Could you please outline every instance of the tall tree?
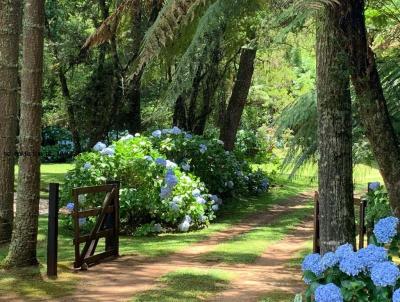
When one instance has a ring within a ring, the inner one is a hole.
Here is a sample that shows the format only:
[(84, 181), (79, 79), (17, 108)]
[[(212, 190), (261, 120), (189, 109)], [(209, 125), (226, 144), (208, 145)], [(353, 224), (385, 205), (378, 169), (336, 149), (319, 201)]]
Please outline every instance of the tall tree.
[(379, 165), (380, 170), (389, 194), (391, 205), (396, 215), (400, 217), (400, 142), (394, 130), (390, 117), (375, 59), (375, 55), (368, 43), (364, 12), (365, 0), (351, 0), (346, 2), (350, 5), (349, 11), (351, 16), (351, 20), (348, 24), (346, 35), (348, 39), (348, 52), (350, 57), (352, 82), (357, 96), (356, 103), (365, 133), (371, 145), (375, 157)]
[(13, 209), (14, 191), (14, 171), (16, 144), (17, 106), (19, 98), (18, 68), (19, 44), (19, 39), (21, 26), (22, 0), (11, 1), (7, 0), (0, 0), (0, 107), (3, 111), (0, 115), (0, 243), (9, 242), (11, 238), (14, 213)]
[(44, 33), (44, 0), (26, 0), (25, 3), (23, 29), (23, 60), (21, 82), (21, 107), (19, 149), (20, 153), (19, 162), (19, 169), (17, 199), (17, 207), (13, 233), (8, 255), (4, 263), (9, 266), (28, 266), (37, 264), (36, 252), (38, 225), (40, 180), (40, 158), (41, 134), (41, 110), (43, 63)]
[(352, 169), (352, 117), (349, 73), (348, 62), (345, 50), (347, 42), (344, 35), (348, 21), (345, 11), (335, 6), (326, 5), (320, 12), (317, 18), (317, 70), (318, 116), (319, 172), (320, 231), (320, 244), (322, 253), (333, 250), (338, 246), (346, 242), (355, 243), (355, 230), (353, 196)]
[(226, 150), (233, 150), (237, 133), (242, 115), (248, 96), (254, 71), (254, 64), (257, 50), (255, 49), (243, 47), (242, 49), (238, 71), (237, 76), (229, 102), (220, 134), (220, 139), (224, 142)]

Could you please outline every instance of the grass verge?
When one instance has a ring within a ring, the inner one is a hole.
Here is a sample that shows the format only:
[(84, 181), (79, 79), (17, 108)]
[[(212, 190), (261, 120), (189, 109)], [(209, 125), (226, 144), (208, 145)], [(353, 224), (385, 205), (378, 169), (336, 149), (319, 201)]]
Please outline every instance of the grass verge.
[(134, 297), (131, 301), (134, 302), (197, 302), (203, 301), (213, 295), (226, 289), (232, 277), (230, 273), (219, 270), (193, 269), (187, 269), (183, 270), (179, 270), (168, 274), (160, 278), (161, 285), (158, 288), (141, 293)]
[(254, 228), (252, 231), (239, 235), (228, 241), (217, 245), (216, 249), (206, 254), (202, 257), (204, 261), (208, 261), (239, 264), (242, 263), (252, 263), (271, 245), (281, 240), (289, 233), (297, 227), (308, 215), (312, 214), (313, 204), (310, 202), (296, 209), (289, 213), (284, 215), (277, 220), (268, 225)]

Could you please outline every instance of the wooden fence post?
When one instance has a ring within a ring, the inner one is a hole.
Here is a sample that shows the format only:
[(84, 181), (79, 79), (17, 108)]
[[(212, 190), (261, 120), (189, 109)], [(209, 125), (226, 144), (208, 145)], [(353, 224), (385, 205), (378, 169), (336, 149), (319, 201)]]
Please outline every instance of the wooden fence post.
[(319, 218), (319, 196), (318, 192), (315, 192), (314, 199), (314, 227), (313, 246), (313, 252), (316, 253), (320, 253), (320, 236), (319, 232), (320, 227)]
[(118, 256), (119, 254), (119, 219), (120, 221), (119, 212), (119, 196), (120, 182), (118, 181), (108, 181), (107, 184), (111, 184), (116, 186), (117, 188), (117, 192), (114, 199), (113, 203), (114, 207), (114, 212), (110, 214), (107, 214), (105, 221), (105, 227), (108, 228), (114, 229), (115, 232), (113, 237), (106, 237), (105, 248), (106, 251), (116, 249), (118, 250)]
[(365, 218), (367, 203), (367, 198), (361, 198), (360, 203), (360, 208), (359, 227), (359, 249), (365, 248), (364, 247), (364, 239), (366, 232)]
[(47, 275), (50, 277), (57, 277), (58, 243), (58, 222), (59, 200), (59, 183), (51, 183), (49, 186), (49, 198), (48, 221), (48, 231), (47, 254)]

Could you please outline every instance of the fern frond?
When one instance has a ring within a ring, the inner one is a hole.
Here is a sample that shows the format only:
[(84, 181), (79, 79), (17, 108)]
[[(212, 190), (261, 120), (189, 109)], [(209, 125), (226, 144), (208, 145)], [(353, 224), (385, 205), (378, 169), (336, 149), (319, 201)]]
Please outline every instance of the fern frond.
[(135, 0), (126, 0), (121, 4), (119, 5), (115, 12), (110, 15), (96, 30), (93, 34), (88, 37), (85, 43), (82, 48), (82, 52), (102, 44), (110, 40), (112, 37), (118, 25), (119, 21), (123, 15), (131, 11), (131, 9), (135, 9)]
[(196, 9), (201, 6), (205, 6), (209, 3), (215, 2), (217, 0), (168, 0), (164, 5), (157, 19), (147, 32), (144, 39), (140, 53), (135, 63), (134, 73), (142, 69), (147, 62), (156, 57), (165, 46), (168, 41), (174, 39), (175, 34), (181, 26), (188, 24), (195, 16)]

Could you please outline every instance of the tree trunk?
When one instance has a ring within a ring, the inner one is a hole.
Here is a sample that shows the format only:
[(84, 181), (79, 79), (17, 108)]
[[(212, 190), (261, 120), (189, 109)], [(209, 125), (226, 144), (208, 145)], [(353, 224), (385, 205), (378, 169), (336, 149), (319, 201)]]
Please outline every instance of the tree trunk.
[(355, 230), (353, 196), (352, 169), (352, 122), (351, 99), (349, 87), (350, 83), (347, 57), (345, 52), (346, 42), (344, 31), (347, 21), (346, 16), (340, 8), (327, 6), (318, 17), (317, 24), (317, 78), (318, 108), (319, 169), (320, 244), (322, 253), (333, 250), (345, 242), (355, 243)]
[(5, 261), (6, 266), (28, 266), (37, 264), (36, 251), (38, 227), (40, 181), (40, 158), (41, 134), (41, 109), (43, 66), (44, 28), (44, 0), (25, 0), (23, 36), (23, 65), (21, 81), (21, 107), (20, 130), (20, 140), (19, 149), (20, 153), (17, 198), (17, 208), (13, 233), (8, 255)]
[(241, 54), (239, 67), (236, 81), (234, 85), (231, 97), (226, 111), (226, 115), (224, 119), (224, 123), (221, 129), (220, 138), (225, 143), (225, 149), (229, 151), (233, 150), (236, 138), (236, 136), (240, 123), (241, 118), (247, 99), (249, 92), (254, 71), (254, 64), (257, 50), (255, 49), (243, 48)]
[(176, 126), (182, 129), (187, 129), (186, 116), (187, 116), (186, 111), (185, 100), (183, 96), (181, 95), (177, 98), (174, 109), (173, 122), (173, 126)]
[(0, 107), (2, 111), (0, 115), (0, 243), (10, 242), (11, 238), (14, 214), (13, 208), (14, 198), (14, 170), (16, 146), (17, 104), (19, 99), (18, 66), (19, 46), (19, 39), (21, 26), (22, 0), (11, 1), (7, 0), (0, 0)]
[(59, 70), (59, 78), (61, 86), (62, 94), (66, 103), (68, 119), (69, 128), (71, 132), (74, 145), (74, 151), (75, 155), (79, 154), (82, 150), (82, 149), (80, 141), (80, 137), (76, 121), (74, 106), (73, 106), (67, 81), (65, 74), (63, 70)]
[(392, 125), (375, 60), (375, 55), (368, 45), (364, 11), (364, 1), (360, 0), (351, 0), (351, 21), (349, 25), (347, 34), (350, 40), (348, 48), (351, 62), (351, 76), (353, 85), (357, 96), (356, 101), (357, 108), (367, 137), (371, 145), (375, 158), (379, 165), (382, 176), (389, 194), (391, 205), (396, 215), (400, 217), (400, 143)]

